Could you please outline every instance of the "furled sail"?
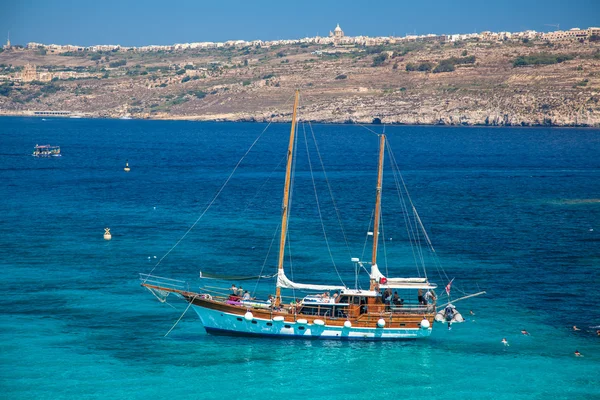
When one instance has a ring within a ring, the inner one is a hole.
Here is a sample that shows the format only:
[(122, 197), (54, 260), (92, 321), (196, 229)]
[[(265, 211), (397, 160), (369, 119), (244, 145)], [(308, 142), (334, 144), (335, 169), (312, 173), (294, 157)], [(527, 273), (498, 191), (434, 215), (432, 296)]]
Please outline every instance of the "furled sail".
[(279, 270), (277, 277), (277, 286), (281, 288), (290, 289), (316, 290), (342, 290), (347, 288), (339, 285), (329, 285), (307, 284), (297, 283), (290, 280), (285, 276), (284, 270)]

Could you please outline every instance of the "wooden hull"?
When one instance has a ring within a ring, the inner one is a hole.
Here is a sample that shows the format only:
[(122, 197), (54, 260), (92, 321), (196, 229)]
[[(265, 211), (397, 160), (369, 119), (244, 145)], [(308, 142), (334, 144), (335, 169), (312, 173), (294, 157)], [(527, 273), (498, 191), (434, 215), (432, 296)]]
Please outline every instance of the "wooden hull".
[[(372, 315), (366, 314), (354, 319), (335, 319), (258, 309), (247, 309), (243, 307), (230, 305), (208, 299), (188, 298), (208, 334), (236, 336), (248, 336), (282, 338), (318, 339), (339, 340), (397, 340), (426, 338), (432, 333), (433, 314), (398, 314), (386, 313), (379, 315)], [(386, 325), (382, 327), (377, 324), (382, 318)]]

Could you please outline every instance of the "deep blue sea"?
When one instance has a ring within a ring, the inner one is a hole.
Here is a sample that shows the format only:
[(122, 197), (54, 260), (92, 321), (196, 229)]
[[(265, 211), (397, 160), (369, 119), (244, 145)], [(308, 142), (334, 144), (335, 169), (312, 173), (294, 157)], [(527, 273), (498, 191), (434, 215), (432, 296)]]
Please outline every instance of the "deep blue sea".
[[(469, 320), (450, 329), (439, 323), (427, 340), (399, 342), (345, 342), (217, 337), (208, 335), (191, 309), (165, 338), (187, 305), (170, 296), (164, 305), (139, 285), (138, 272), (185, 280), (194, 291), (201, 285), (228, 287), (230, 282), (199, 280), (199, 270), (232, 275), (253, 275), (274, 272), (276, 249), (270, 247), (279, 223), (288, 125), (272, 125), (244, 159), (205, 215), (199, 218), (248, 148), (265, 128), (265, 124), (114, 120), (0, 118), (0, 328), (0, 389), (5, 399), (145, 399), (363, 399), (367, 398), (520, 399), (600, 399), (600, 338), (595, 332), (600, 322), (600, 135), (599, 129), (491, 128), (392, 126), (385, 129), (398, 164), (446, 275), (454, 279), (454, 296), (484, 290), (488, 294), (456, 304)], [(349, 245), (338, 230), (334, 203), (326, 199), (325, 175), (314, 173), (332, 257), (325, 246), (317, 209), (305, 205), (314, 196), (308, 161), (298, 157), (290, 225), (290, 274), (298, 281), (354, 282), (351, 257), (370, 258), (370, 249), (363, 250), (371, 216), (376, 175), (377, 137), (363, 127), (350, 125), (318, 125), (312, 126)], [(409, 276), (415, 272), (402, 229), (394, 230), (400, 211), (384, 207), (385, 265), (398, 276)], [(61, 145), (63, 157), (41, 159), (30, 156), (35, 144)], [(241, 283), (260, 296), (273, 290), (273, 282)], [(435, 268), (428, 275), (443, 288), (447, 278)], [(299, 127), (300, 140), (313, 135), (309, 125)], [(310, 161), (315, 171), (320, 163), (314, 144)], [(103, 240), (104, 227), (111, 227), (112, 241)], [(132, 172), (122, 172), (127, 159)], [(384, 186), (384, 196), (394, 194)]]

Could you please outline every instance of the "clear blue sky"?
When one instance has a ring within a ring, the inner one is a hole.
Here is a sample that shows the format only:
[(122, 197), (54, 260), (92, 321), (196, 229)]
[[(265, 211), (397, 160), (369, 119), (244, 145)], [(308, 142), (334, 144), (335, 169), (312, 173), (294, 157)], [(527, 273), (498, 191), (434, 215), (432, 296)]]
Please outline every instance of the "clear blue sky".
[(269, 40), (325, 35), (339, 22), (346, 35), (386, 36), (390, 35), (403, 36), (407, 33), (468, 33), (485, 31), (520, 31), (530, 29), (538, 31), (556, 30), (544, 24), (560, 24), (560, 28), (600, 26), (600, 0), (410, 0), (329, 1), (325, 0), (278, 1), (256, 0), (182, 0), (166, 1), (151, 0), (141, 1), (119, 0), (0, 0), (0, 42), (4, 43), (8, 30), (13, 44), (25, 44), (29, 42), (87, 45), (100, 44), (119, 44), (125, 46), (134, 46), (205, 41), (248, 40), (256, 39)]

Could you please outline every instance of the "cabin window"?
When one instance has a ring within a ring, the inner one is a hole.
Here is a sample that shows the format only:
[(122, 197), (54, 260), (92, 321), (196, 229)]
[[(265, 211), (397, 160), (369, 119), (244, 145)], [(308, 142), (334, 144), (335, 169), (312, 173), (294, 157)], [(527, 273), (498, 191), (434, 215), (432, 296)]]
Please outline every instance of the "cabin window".
[(292, 327), (291, 326), (286, 324), (286, 325), (283, 326), (288, 329)]
[(252, 324), (257, 324), (257, 321), (256, 320), (252, 320)]
[(340, 303), (349, 303), (351, 302), (349, 296), (342, 296), (340, 299)]
[(297, 330), (303, 330), (306, 328), (302, 326), (301, 326), (297, 328), (299, 329)]
[(237, 317), (238, 322), (239, 321), (240, 321), (244, 320), (240, 317)]
[(267, 326), (271, 326), (274, 325), (270, 322), (267, 322), (266, 324)]

